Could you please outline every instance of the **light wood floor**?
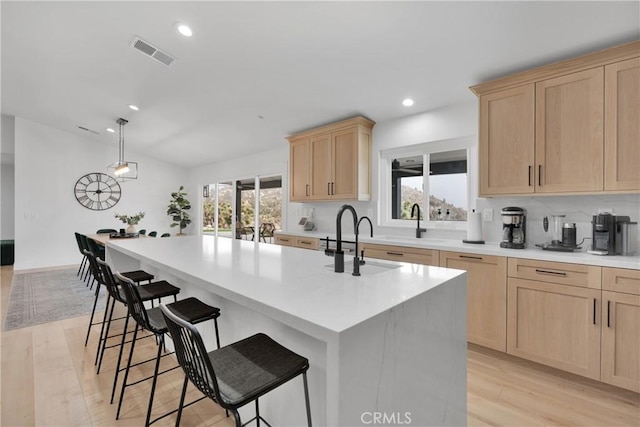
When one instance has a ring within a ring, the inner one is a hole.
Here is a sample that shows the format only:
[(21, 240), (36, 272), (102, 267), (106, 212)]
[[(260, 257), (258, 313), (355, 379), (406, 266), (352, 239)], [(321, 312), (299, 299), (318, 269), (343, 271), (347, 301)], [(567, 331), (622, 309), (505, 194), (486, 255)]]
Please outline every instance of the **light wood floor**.
[[(109, 403), (116, 351), (112, 349), (105, 359), (102, 372), (96, 376), (93, 362), (95, 354), (97, 332), (92, 332), (88, 347), (83, 346), (89, 316), (84, 316), (12, 331), (1, 332), (1, 392), (0, 396), (1, 426), (140, 426), (144, 424), (149, 382), (128, 388), (120, 421), (115, 421), (116, 406)], [(640, 426), (640, 395), (471, 345), (468, 354), (468, 426), (484, 426)], [(233, 426), (232, 418), (226, 418), (223, 411), (207, 399), (184, 410), (182, 426)], [(179, 369), (159, 378), (154, 414), (160, 414), (177, 407), (183, 377)], [(1, 267), (0, 272), (0, 319), (4, 319), (12, 275), (11, 267)], [(135, 347), (150, 358), (156, 354), (153, 339), (147, 339), (145, 344)], [(153, 425), (173, 426), (175, 419), (174, 414)], [(134, 372), (137, 378), (152, 370), (152, 366), (146, 366)], [(188, 400), (199, 397), (199, 393), (191, 387)]]

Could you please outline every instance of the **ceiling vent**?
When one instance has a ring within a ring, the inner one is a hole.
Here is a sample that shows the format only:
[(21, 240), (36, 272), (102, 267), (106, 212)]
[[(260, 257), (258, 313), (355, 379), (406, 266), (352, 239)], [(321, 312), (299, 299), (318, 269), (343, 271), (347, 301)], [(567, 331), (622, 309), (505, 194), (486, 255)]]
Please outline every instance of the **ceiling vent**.
[(167, 66), (171, 65), (175, 60), (175, 58), (163, 51), (157, 48), (149, 43), (138, 37), (135, 37), (131, 44), (133, 48), (147, 56)]

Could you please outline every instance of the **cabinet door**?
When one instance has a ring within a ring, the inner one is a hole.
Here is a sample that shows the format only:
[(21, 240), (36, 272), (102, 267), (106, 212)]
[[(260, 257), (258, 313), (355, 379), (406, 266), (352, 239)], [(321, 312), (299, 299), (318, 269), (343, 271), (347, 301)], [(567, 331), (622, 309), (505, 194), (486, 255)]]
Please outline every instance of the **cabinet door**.
[(604, 72), (603, 67), (593, 69), (543, 81), (536, 84), (536, 146), (535, 191), (542, 193), (603, 191), (603, 144), (603, 100)]
[(309, 137), (301, 140), (295, 141), (290, 144), (290, 201), (306, 201), (310, 195), (310, 163), (311, 159), (310, 142)]
[(508, 278), (507, 353), (594, 379), (600, 379), (600, 290), (584, 288), (513, 278)]
[(333, 199), (357, 199), (358, 195), (358, 131), (356, 127), (355, 127), (332, 133), (332, 146), (333, 172), (331, 188), (331, 194)]
[(331, 190), (332, 162), (332, 154), (331, 133), (315, 135), (310, 137), (311, 151), (311, 185), (310, 199), (317, 200), (325, 200), (330, 199)]
[(480, 100), (480, 128), (479, 151), (480, 166), (479, 171), (480, 177), (479, 188), (480, 196), (486, 195), (531, 193), (535, 190), (533, 185), (534, 147), (534, 122), (535, 116), (534, 83), (527, 85), (482, 96)]
[(506, 348), (507, 287), (507, 257), (500, 257), (449, 252), (440, 252), (440, 263), (442, 267), (458, 269), (467, 271), (467, 341), (504, 352)]
[(640, 296), (613, 292), (602, 291), (602, 364), (601, 369), (602, 381), (620, 387), (640, 393)]
[(633, 59), (605, 66), (605, 177), (604, 190), (640, 190), (640, 126), (640, 58)]

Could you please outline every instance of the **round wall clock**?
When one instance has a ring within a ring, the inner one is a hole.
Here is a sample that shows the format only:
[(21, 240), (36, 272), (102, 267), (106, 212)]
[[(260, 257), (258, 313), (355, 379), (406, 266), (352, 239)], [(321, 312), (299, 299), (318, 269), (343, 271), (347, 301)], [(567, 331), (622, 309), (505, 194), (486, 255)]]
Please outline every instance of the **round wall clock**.
[(112, 177), (106, 174), (94, 172), (85, 175), (78, 179), (74, 187), (75, 196), (79, 203), (85, 207), (92, 210), (105, 210), (110, 208), (117, 204), (121, 196), (121, 188), (118, 182)]

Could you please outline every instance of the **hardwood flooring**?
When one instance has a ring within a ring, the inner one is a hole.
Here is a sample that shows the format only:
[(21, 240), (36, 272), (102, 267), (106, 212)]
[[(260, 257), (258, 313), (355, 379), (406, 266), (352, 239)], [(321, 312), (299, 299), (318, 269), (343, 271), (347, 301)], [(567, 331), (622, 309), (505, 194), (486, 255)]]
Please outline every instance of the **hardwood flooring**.
[[(116, 404), (109, 404), (112, 381), (117, 351), (112, 349), (106, 354), (101, 374), (95, 375), (94, 360), (98, 331), (92, 331), (88, 346), (84, 346), (88, 315), (1, 333), (0, 348), (1, 381), (0, 394), (0, 425), (4, 427), (23, 426), (140, 426), (144, 424), (149, 386), (147, 382), (128, 388), (120, 420), (115, 420)], [(640, 426), (640, 395), (470, 344), (468, 355), (468, 426)], [(223, 410), (207, 399), (184, 410), (181, 426), (234, 426), (233, 418), (226, 418)], [(159, 377), (153, 416), (177, 408), (183, 373), (179, 369)], [(12, 267), (0, 267), (0, 319), (4, 319), (12, 275)], [(136, 356), (150, 358), (155, 355), (155, 344), (153, 338), (138, 342)], [(137, 379), (153, 371), (151, 363), (131, 371)], [(159, 426), (174, 426), (175, 414), (153, 424)], [(199, 392), (190, 386), (187, 402), (201, 396)], [(176, 362), (165, 358), (165, 367)]]

